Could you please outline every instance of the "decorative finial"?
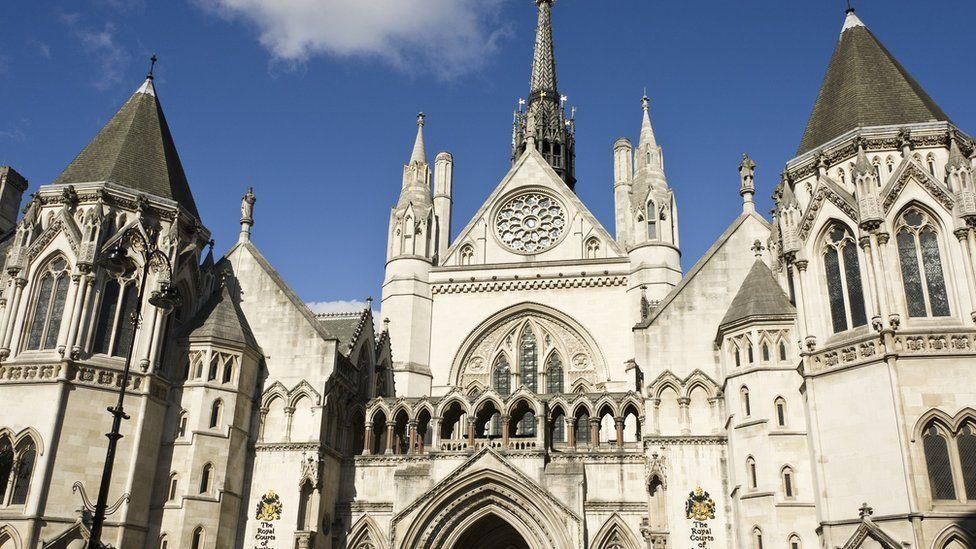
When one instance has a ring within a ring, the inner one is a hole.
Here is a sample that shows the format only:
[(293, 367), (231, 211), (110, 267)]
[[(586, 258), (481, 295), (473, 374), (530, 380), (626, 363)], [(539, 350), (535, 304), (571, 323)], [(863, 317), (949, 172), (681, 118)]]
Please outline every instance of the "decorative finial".
[(367, 309), (371, 309), (372, 302), (373, 300), (372, 296), (368, 296), (365, 301), (366, 301), (366, 307)]
[(647, 90), (645, 86), (644, 91), (641, 100), (641, 104), (644, 111), (645, 111), (649, 110), (650, 100), (650, 99), (647, 94)]
[(756, 258), (761, 258), (762, 254), (765, 249), (765, 247), (762, 242), (758, 239), (756, 239), (753, 244), (750, 250), (753, 251)]
[(847, 14), (851, 14), (855, 13), (855, 11), (853, 7), (852, 8), (851, 0), (847, 0), (847, 8), (845, 12)]
[(384, 325), (383, 331), (388, 333), (389, 329), (390, 319), (387, 317), (383, 319), (383, 327)]
[(750, 213), (755, 211), (754, 195), (755, 193), (755, 184), (754, 180), (756, 164), (748, 155), (744, 153), (739, 166), (740, 182), (740, 190), (739, 194), (743, 197), (743, 213)]
[(154, 77), (154, 68), (158, 60), (156, 55), (154, 53), (150, 59), (150, 67), (147, 75), (147, 79), (152, 80)]
[(864, 519), (869, 517), (873, 515), (873, 510), (865, 501), (859, 509), (860, 518)]
[(424, 126), (426, 117), (425, 113), (421, 112), (417, 114), (417, 122), (418, 126)]
[(211, 238), (208, 243), (209, 248), (210, 252), (212, 252), (214, 248), (215, 244), (215, 239)]

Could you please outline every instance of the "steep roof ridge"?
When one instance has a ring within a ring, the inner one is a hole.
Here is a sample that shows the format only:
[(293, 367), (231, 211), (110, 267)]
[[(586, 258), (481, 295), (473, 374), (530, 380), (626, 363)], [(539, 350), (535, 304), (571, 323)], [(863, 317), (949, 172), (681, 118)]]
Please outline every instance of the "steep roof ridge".
[(760, 317), (790, 317), (795, 316), (796, 310), (774, 277), (773, 273), (762, 259), (757, 257), (729, 306), (725, 315), (719, 325), (722, 328), (749, 319)]

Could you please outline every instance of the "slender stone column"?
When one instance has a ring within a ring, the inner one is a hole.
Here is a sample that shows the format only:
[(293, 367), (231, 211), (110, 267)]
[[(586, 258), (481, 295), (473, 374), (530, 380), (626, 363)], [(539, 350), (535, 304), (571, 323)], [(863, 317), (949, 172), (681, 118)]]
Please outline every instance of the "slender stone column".
[(7, 318), (2, 348), (0, 351), (0, 355), (4, 358), (8, 357), (11, 353), (10, 348), (14, 330), (15, 330), (17, 317), (22, 294), (27, 282), (26, 278), (18, 277), (14, 280), (14, 292)]
[(74, 358), (74, 343), (77, 336), (77, 331), (80, 324), (80, 318), (83, 313), (83, 304), (87, 289), (87, 275), (81, 274), (72, 277), (76, 290), (72, 306), (72, 313), (69, 317), (69, 328), (65, 343), (70, 357)]
[(441, 417), (432, 417), (430, 425), (432, 435), (431, 442), (431, 449), (435, 451), (439, 450), (440, 444), (440, 431)]
[(807, 325), (805, 311), (808, 311), (807, 295), (806, 294), (804, 280), (808, 264), (808, 260), (795, 260), (794, 265), (796, 268), (796, 277), (797, 283), (795, 287), (798, 291), (799, 295), (797, 300), (798, 318), (802, 340), (808, 349), (812, 350), (816, 343), (816, 338), (810, 333), (808, 323)]
[(388, 421), (386, 425), (387, 426), (386, 437), (386, 447), (385, 454), (395, 454), (394, 445), (394, 431), (396, 423), (392, 421)]
[(624, 418), (619, 416), (614, 418), (616, 431), (616, 442), (619, 449), (622, 449), (624, 445)]
[(473, 417), (468, 419), (468, 439), (469, 449), (473, 451), (475, 446), (475, 420)]
[(416, 420), (411, 420), (408, 425), (409, 437), (409, 441), (408, 454), (412, 454), (416, 453), (417, 435), (417, 424)]
[(868, 308), (866, 311), (868, 317), (873, 324), (877, 318), (877, 321), (882, 323), (882, 326), (876, 326), (875, 329), (880, 329), (883, 325), (880, 300), (879, 295), (881, 290), (877, 283), (876, 276), (876, 268), (873, 260), (872, 245), (872, 240), (870, 236), (865, 236), (859, 239), (859, 244), (863, 251), (866, 262), (865, 270), (867, 274), (867, 288), (868, 294), (865, 300), (865, 304)]
[(510, 433), (509, 422), (510, 417), (506, 415), (501, 417), (502, 437), (502, 444), (504, 449), (508, 449)]
[(964, 260), (963, 267), (967, 281), (970, 298), (970, 311), (974, 322), (976, 322), (976, 273), (974, 273), (973, 261), (973, 257), (969, 247), (969, 238), (970, 228), (961, 228), (953, 232), (957, 238)]
[(679, 397), (678, 400), (680, 421), (681, 423), (681, 432), (686, 435), (691, 433), (690, 424), (690, 414), (689, 410), (690, 406), (690, 397)]
[(64, 312), (64, 318), (67, 318), (69, 323), (67, 332), (63, 336), (59, 335), (57, 346), (63, 357), (68, 350), (73, 325), (76, 314), (79, 299), (82, 293), (79, 289), (79, 283), (82, 275), (73, 273), (70, 277), (70, 284), (65, 303), (66, 310)]
[(576, 421), (574, 418), (567, 418), (565, 421), (565, 426), (567, 430), (567, 437), (568, 445), (575, 450), (576, 444), (575, 429), (575, 425)]
[[(290, 442), (295, 408), (293, 407), (285, 407), (284, 411), (286, 415), (286, 435), (285, 440)], [(219, 371), (218, 374), (219, 377)]]
[(372, 455), (374, 452), (374, 442), (373, 438), (372, 425), (370, 422), (365, 425), (364, 454), (367, 455)]
[(590, 447), (595, 448), (599, 446), (600, 442), (600, 428), (601, 418), (592, 417), (589, 419), (590, 425)]
[(89, 312), (92, 307), (91, 301), (93, 293), (93, 289), (95, 278), (93, 274), (86, 274), (83, 295), (81, 302), (81, 307), (75, 339), (72, 343), (72, 354), (79, 355), (86, 347), (86, 336), (88, 329), (88, 324)]
[[(879, 283), (882, 288), (882, 303), (893, 304), (895, 301), (892, 293), (887, 266), (888, 262), (887, 258), (889, 253), (887, 244), (891, 235), (887, 233), (877, 233), (874, 237), (877, 242), (879, 269)], [(890, 329), (897, 330), (900, 324), (900, 318), (891, 305), (886, 305), (886, 309), (889, 311), (888, 318)]]

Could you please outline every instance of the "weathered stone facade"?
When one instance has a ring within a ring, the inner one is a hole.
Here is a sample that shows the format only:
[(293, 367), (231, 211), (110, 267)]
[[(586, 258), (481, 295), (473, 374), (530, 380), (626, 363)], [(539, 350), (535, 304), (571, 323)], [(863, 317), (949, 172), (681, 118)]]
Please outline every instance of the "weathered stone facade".
[[(850, 10), (798, 156), (786, 163), (771, 221), (755, 211), (755, 163), (746, 156), (738, 167), (742, 212), (691, 269), (682, 273), (677, 205), (645, 99), (638, 146), (623, 137), (613, 144), (615, 232), (612, 236), (575, 195), (575, 123), (559, 101), (549, 0), (537, 0), (539, 24), (529, 102), (515, 117), (512, 166), (459, 233), (452, 233), (453, 156), (442, 152), (428, 165), (423, 115), (390, 222), (380, 323), (371, 314), (314, 315), (251, 242), (257, 196), (249, 189), (241, 201), (241, 238), (218, 260), (212, 254), (150, 77), (59, 178), (32, 196), (19, 221), (14, 216), (27, 182), (11, 169), (0, 169), (0, 241), (5, 255), (0, 306), (0, 549), (83, 547), (89, 537), (93, 494), (101, 477), (109, 419), (130, 350), (132, 366), (103, 542), (121, 548), (548, 549), (907, 547), (950, 549), (976, 546), (976, 223), (973, 139), (954, 126)], [(169, 315), (149, 303), (149, 296), (168, 282), (179, 288), (184, 302)], [(121, 241), (136, 268), (116, 277), (98, 264)], [(137, 327), (128, 321), (138, 299), (143, 302)], [(144, 296), (135, 292), (147, 261)]]

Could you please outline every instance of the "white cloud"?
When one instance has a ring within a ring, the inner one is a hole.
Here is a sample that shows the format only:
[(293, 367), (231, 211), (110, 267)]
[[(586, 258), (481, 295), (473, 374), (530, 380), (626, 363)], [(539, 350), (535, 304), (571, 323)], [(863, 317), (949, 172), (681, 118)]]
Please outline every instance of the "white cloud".
[(229, 18), (242, 18), (258, 29), (261, 44), (270, 51), (277, 61), (300, 64), (312, 56), (323, 54), (344, 57), (362, 56), (379, 58), (403, 70), (419, 68), (433, 72), (443, 78), (451, 78), (479, 68), (496, 47), (496, 40), (511, 33), (508, 26), (499, 24), (495, 17), (502, 0), (196, 0), (199, 4)]
[(340, 313), (357, 313), (363, 311), (366, 307), (365, 301), (347, 300), (337, 300), (335, 301), (319, 301), (307, 302), (306, 304), (315, 314)]
[(116, 38), (116, 29), (114, 23), (108, 22), (100, 29), (85, 26), (80, 23), (80, 14), (61, 14), (61, 21), (73, 31), (76, 38), (80, 41), (82, 48), (100, 67), (100, 72), (94, 83), (95, 87), (102, 90), (107, 89), (121, 82), (123, 73), (129, 62), (130, 55), (118, 42)]

